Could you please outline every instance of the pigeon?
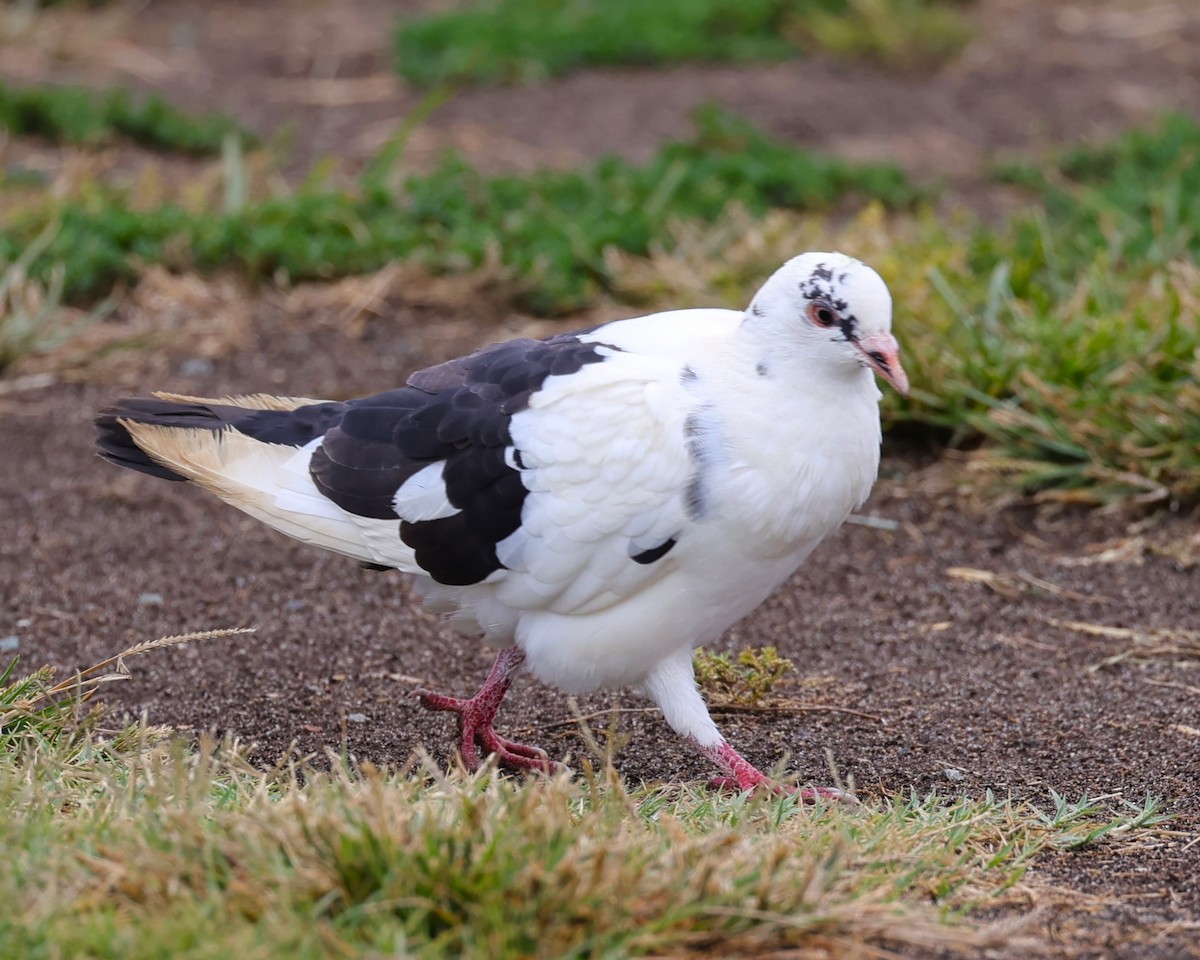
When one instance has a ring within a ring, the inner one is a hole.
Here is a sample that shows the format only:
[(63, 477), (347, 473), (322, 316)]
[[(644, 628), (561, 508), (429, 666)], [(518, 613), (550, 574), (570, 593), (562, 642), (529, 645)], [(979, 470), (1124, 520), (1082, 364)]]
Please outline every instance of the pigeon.
[[(493, 723), (503, 697), (522, 668), (567, 693), (637, 687), (655, 703), (671, 728), (724, 772), (713, 782), (741, 790), (784, 789), (742, 757), (718, 730), (693, 677), (693, 649), (712, 642), (767, 598), (867, 498), (877, 474), (882, 436), (876, 375), (905, 396), (909, 385), (891, 329), (892, 300), (884, 280), (866, 264), (841, 253), (806, 253), (789, 260), (764, 282), (744, 312), (715, 308), (683, 309), (617, 320), (574, 332), (509, 340), (413, 373), (401, 388), (343, 402), (256, 394), (208, 399), (165, 393), (120, 400), (97, 416), (99, 453), (105, 460), (161, 479), (192, 482), (291, 538), (414, 577), (425, 603), (500, 651), (483, 686), (469, 699), (416, 690), (423, 707), (457, 714), (461, 762), (473, 770), (487, 753), (509, 768), (550, 771), (559, 767), (542, 750), (499, 736)], [(834, 788), (804, 788), (802, 798), (849, 798)]]

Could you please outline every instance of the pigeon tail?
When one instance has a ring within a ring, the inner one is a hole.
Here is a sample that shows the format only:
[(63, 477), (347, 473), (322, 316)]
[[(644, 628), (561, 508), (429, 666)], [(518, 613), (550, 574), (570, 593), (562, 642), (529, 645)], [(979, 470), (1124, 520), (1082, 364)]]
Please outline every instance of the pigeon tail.
[(161, 479), (184, 482), (190, 478), (156, 457), (139, 444), (129, 428), (129, 424), (197, 431), (216, 432), (231, 427), (256, 440), (299, 448), (321, 434), (343, 405), (315, 400), (258, 395), (211, 399), (156, 392), (155, 397), (123, 399), (102, 411), (94, 421), (99, 433), (97, 440), (100, 456), (107, 461)]

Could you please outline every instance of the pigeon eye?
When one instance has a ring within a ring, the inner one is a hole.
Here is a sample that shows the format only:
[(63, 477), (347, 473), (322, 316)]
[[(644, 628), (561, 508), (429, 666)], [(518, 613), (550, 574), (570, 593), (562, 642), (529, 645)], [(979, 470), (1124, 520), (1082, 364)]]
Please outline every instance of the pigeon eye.
[(821, 302), (812, 302), (808, 308), (808, 316), (811, 321), (821, 327), (833, 327), (838, 321), (838, 317), (836, 313), (829, 304)]

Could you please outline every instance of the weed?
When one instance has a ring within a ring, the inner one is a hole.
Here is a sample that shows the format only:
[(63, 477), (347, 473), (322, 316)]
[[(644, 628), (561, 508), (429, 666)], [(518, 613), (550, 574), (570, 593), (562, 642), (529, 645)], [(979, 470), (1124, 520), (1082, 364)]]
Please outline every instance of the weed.
[(956, 56), (971, 38), (973, 28), (960, 9), (961, 4), (920, 0), (846, 0), (845, 8), (835, 10), (818, 7), (790, 20), (787, 31), (796, 37), (800, 45), (813, 46), (840, 57), (871, 59), (893, 69), (910, 70), (937, 68)]
[(426, 86), (449, 80), (489, 83), (531, 82), (590, 67), (621, 65), (641, 66), (702, 61), (774, 61), (797, 54), (789, 35), (847, 55), (865, 52), (888, 62), (930, 62), (957, 50), (964, 40), (965, 27), (948, 0), (660, 0), (654, 4), (638, 0), (495, 0), (489, 3), (401, 22), (396, 37), (398, 71), (412, 83)]
[(735, 657), (728, 653), (713, 653), (700, 649), (695, 652), (693, 662), (697, 682), (714, 705), (728, 704), (752, 707), (759, 706), (773, 694), (777, 686), (793, 668), (793, 661), (779, 655), (774, 646), (742, 649)]
[(215, 114), (193, 117), (177, 109), (158, 96), (151, 96), (138, 101), (125, 90), (116, 89), (101, 93), (86, 89), (66, 86), (35, 86), (16, 88), (0, 81), (0, 128), (6, 128), (13, 136), (38, 135), (51, 141), (85, 145), (100, 145), (120, 135), (146, 147), (171, 150), (196, 155), (211, 155), (219, 152), (225, 137), (236, 134), (245, 143), (256, 142), (253, 137), (228, 118)]

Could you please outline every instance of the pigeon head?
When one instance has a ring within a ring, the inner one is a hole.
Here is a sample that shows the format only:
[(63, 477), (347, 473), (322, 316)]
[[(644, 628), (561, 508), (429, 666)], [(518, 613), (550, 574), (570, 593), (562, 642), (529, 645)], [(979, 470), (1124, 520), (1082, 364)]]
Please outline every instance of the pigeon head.
[(869, 368), (903, 395), (908, 395), (908, 379), (899, 359), (899, 346), (891, 331), (892, 300), (887, 286), (877, 272), (860, 261), (840, 253), (813, 252), (790, 259), (765, 282), (748, 309), (746, 325), (771, 337), (775, 351), (789, 345), (793, 352), (803, 356), (808, 363), (824, 361), (833, 369)]

